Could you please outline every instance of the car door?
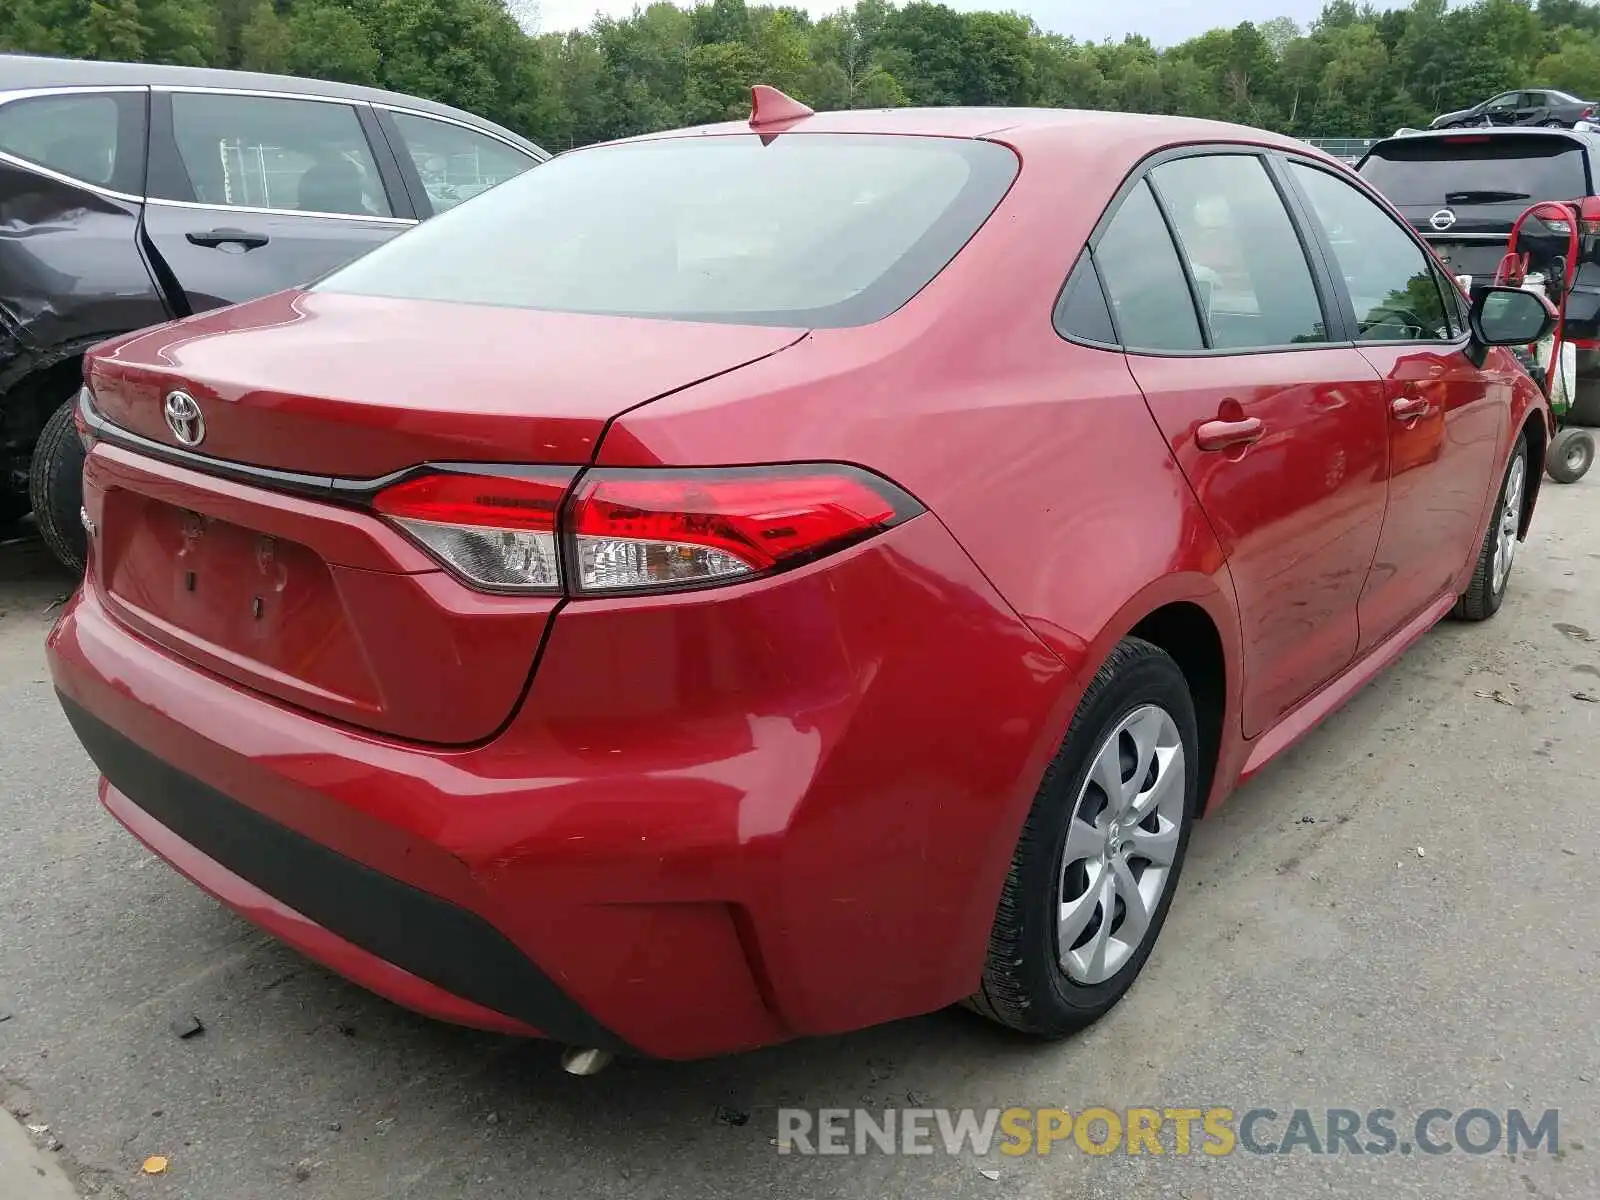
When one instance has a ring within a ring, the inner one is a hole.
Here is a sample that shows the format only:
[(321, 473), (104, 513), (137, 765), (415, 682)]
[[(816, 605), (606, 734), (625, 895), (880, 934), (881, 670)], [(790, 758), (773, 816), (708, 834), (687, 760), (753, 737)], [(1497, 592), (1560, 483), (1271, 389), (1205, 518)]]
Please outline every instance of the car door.
[(537, 165), (539, 160), (522, 149), (489, 133), (457, 122), (409, 111), (382, 107), (375, 109), (382, 128), (395, 153), (420, 217), (440, 213)]
[(1483, 112), (1483, 119), (1487, 124), (1506, 125), (1514, 122), (1523, 95), (1518, 92), (1508, 92), (1495, 97), (1485, 104)]
[(77, 352), (94, 341), (167, 319), (169, 314), (141, 256), (137, 233), (145, 164), (147, 90), (141, 86), (0, 95), (0, 311), (0, 391), (37, 366)]
[(1380, 379), (1355, 347), (1339, 343), (1336, 310), (1280, 191), (1275, 168), (1257, 152), (1185, 151), (1159, 162), (1128, 193), (1092, 245), (1131, 371), (1226, 554), (1242, 620), (1244, 733), (1253, 737), (1352, 662), (1358, 642), (1357, 604), (1383, 520), (1386, 434)]
[(1287, 171), (1303, 194), (1341, 282), (1341, 295), (1361, 353), (1383, 377), (1390, 451), (1388, 512), (1360, 605), (1363, 648), (1372, 646), (1440, 598), (1476, 549), (1483, 530), (1483, 505), (1498, 467), (1498, 449), (1509, 411), (1510, 383), (1490, 379), (1469, 358), (1470, 339), (1457, 293), (1414, 233), (1355, 185), (1316, 164), (1294, 161)]
[(143, 229), (147, 251), (192, 312), (237, 302), (317, 279), (415, 223), (412, 208), (387, 147), (366, 105), (320, 98), (173, 89), (153, 93), (148, 194)]

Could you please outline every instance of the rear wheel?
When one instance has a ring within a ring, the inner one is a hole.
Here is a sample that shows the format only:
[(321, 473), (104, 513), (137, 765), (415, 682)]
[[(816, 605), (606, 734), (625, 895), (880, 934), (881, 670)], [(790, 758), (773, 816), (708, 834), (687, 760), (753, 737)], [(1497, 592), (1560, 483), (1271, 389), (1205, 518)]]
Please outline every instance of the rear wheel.
[(1596, 451), (1593, 431), (1583, 428), (1568, 427), (1560, 430), (1551, 442), (1546, 457), (1545, 470), (1554, 481), (1565, 484), (1575, 482), (1583, 477), (1593, 464)]
[(1497, 612), (1503, 601), (1517, 546), (1527, 480), (1528, 456), (1525, 434), (1519, 434), (1480, 549), (1468, 588), (1458, 599), (1451, 613), (1457, 618), (1474, 621), (1486, 620)]
[(1193, 703), (1181, 670), (1163, 650), (1138, 638), (1119, 644), (1085, 693), (1060, 752), (1045, 774), (1016, 849), (992, 931), (980, 990), (966, 1002), (975, 1011), (1005, 1026), (1043, 1037), (1062, 1037), (1099, 1019), (1122, 998), (1146, 962), (1168, 912), (1186, 850), (1197, 791), (1198, 735)]
[(50, 551), (65, 566), (77, 574), (84, 570), (88, 540), (82, 524), (82, 473), (85, 453), (73, 421), (75, 397), (58, 408), (45, 424), (34, 449), (30, 473), (30, 496), (39, 532)]

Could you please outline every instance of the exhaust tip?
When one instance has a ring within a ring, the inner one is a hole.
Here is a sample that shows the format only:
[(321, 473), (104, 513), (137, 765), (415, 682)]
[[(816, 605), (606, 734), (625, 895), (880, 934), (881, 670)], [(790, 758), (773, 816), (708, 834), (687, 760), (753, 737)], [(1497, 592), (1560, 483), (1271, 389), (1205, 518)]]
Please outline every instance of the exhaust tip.
[(569, 1048), (562, 1053), (561, 1064), (563, 1071), (576, 1076), (589, 1076), (597, 1074), (612, 1061), (613, 1055), (609, 1051), (591, 1048)]

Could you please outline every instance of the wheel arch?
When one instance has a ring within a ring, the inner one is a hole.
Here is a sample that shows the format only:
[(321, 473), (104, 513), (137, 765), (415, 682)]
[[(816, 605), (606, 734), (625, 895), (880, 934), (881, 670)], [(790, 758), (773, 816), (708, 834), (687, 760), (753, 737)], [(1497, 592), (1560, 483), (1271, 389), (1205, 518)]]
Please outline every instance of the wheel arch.
[(1525, 539), (1529, 532), (1538, 495), (1544, 476), (1544, 464), (1551, 436), (1547, 424), (1546, 409), (1534, 405), (1526, 415), (1521, 430), (1527, 442), (1528, 456), (1521, 515), (1518, 532), (1519, 539)]
[(1243, 760), (1245, 744), (1239, 734), (1239, 718), (1243, 681), (1239, 621), (1231, 581), (1223, 565), (1214, 574), (1186, 573), (1157, 580), (1132, 597), (1087, 645), (1078, 671), (1079, 695), (1120, 642), (1134, 636), (1160, 647), (1178, 663), (1194, 699), (1201, 752), (1197, 815), (1202, 815), (1231, 791)]

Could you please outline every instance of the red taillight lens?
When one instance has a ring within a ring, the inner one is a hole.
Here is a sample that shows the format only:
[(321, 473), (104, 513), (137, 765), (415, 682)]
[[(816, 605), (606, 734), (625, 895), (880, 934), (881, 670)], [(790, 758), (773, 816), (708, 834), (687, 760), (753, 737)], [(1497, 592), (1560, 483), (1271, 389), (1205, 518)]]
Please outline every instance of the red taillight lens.
[(381, 491), (372, 502), (378, 512), (391, 519), (467, 582), (495, 590), (554, 593), (561, 587), (556, 531), (560, 505), (576, 470), (539, 468), (488, 474), (465, 470), (434, 473), (406, 480)]
[(883, 479), (851, 466), (826, 465), (746, 468), (678, 472), (659, 470), (597, 470), (584, 475), (569, 510), (567, 529), (574, 551), (572, 590), (590, 593), (693, 586), (746, 578), (813, 558), (882, 531), (922, 511), (915, 501)]
[(1587, 197), (1579, 201), (1580, 219), (1580, 234), (1587, 236), (1600, 233), (1600, 198), (1594, 197)]

